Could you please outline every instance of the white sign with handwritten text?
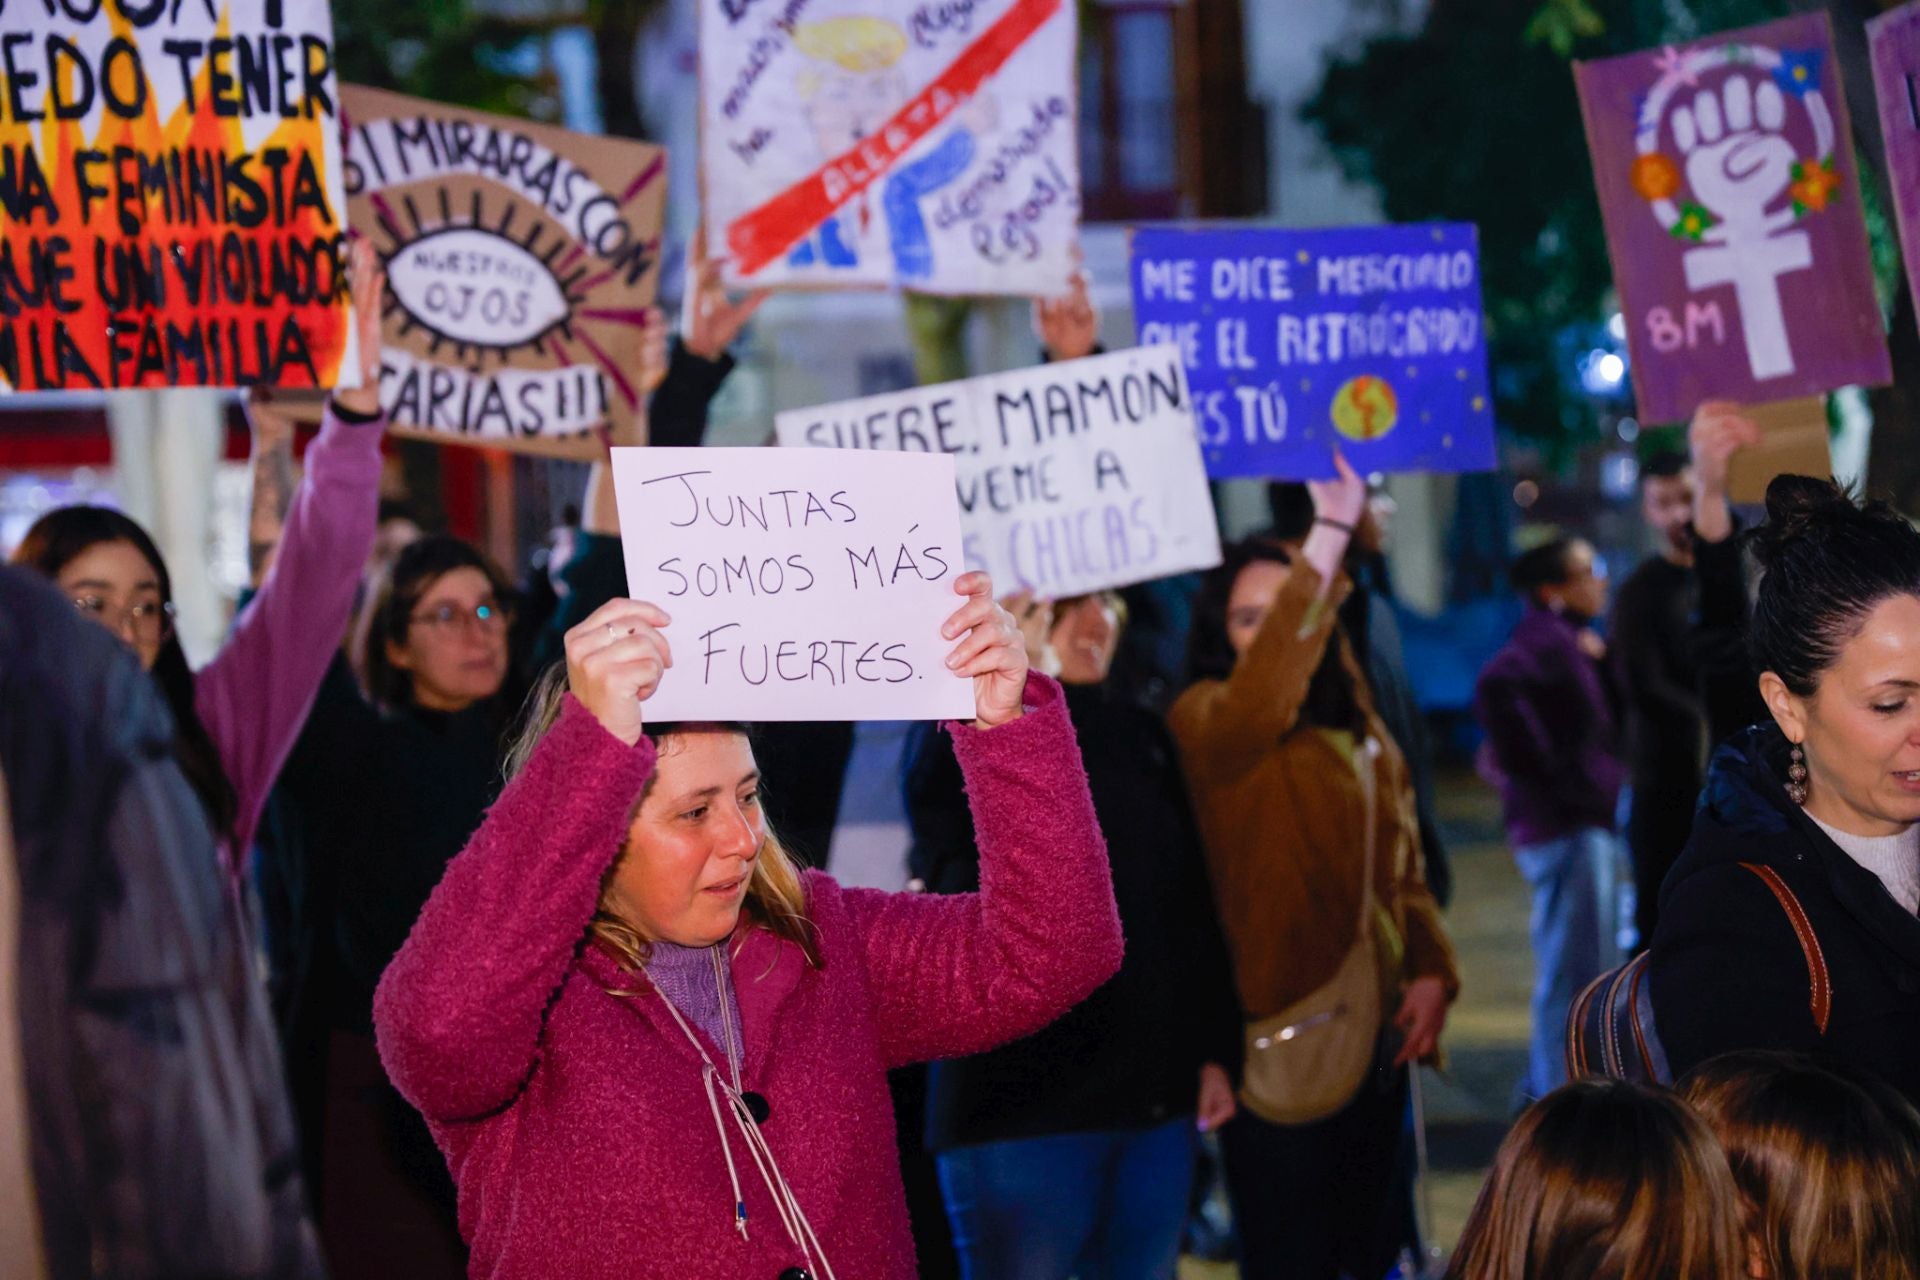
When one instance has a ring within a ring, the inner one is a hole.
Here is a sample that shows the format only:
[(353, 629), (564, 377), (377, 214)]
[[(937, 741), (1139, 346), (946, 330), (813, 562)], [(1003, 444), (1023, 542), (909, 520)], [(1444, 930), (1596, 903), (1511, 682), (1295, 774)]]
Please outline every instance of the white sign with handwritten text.
[(1052, 600), (1218, 565), (1222, 553), (1179, 347), (1163, 344), (779, 414), (775, 425), (782, 446), (941, 453), (954, 457), (967, 567), (989, 571), (1001, 593), (1025, 588)]
[(708, 249), (734, 283), (831, 288), (888, 285), (937, 294), (1049, 295), (1064, 291), (1074, 270), (1081, 199), (1076, 79), (1077, 5), (1069, 0), (698, 0), (702, 188)]
[(666, 610), (673, 663), (645, 709), (648, 720), (836, 720), (973, 718), (972, 682), (951, 674), (944, 663), (955, 645), (941, 636), (941, 626), (964, 602), (953, 587), (964, 571), (952, 459), (938, 455), (794, 452), (759, 448), (615, 448), (611, 455), (630, 595)]

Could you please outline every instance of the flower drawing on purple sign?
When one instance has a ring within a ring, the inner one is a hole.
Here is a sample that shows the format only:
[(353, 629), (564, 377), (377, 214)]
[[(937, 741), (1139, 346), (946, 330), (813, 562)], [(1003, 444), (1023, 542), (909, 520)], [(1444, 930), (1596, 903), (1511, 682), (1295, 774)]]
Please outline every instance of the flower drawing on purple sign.
[[(1785, 51), (1762, 45), (1731, 43), (1676, 54), (1671, 48), (1653, 59), (1659, 78), (1640, 104), (1631, 182), (1661, 226), (1682, 245), (1681, 266), (1688, 289), (1696, 293), (1731, 285), (1752, 374), (1755, 379), (1779, 378), (1795, 371), (1780, 286), (1781, 277), (1813, 267), (1811, 237), (1795, 223), (1827, 209), (1840, 184), (1834, 161), (1836, 127), (1822, 89), (1823, 50)], [(1812, 155), (1802, 157), (1790, 135), (1811, 130)]]

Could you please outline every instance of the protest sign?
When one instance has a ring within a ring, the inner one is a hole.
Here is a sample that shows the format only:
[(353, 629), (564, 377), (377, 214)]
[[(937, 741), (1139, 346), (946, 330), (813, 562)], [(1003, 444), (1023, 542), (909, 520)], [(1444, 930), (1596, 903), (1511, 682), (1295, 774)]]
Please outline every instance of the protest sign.
[(973, 718), (972, 681), (953, 675), (944, 665), (955, 644), (941, 636), (942, 624), (965, 602), (953, 589), (962, 570), (952, 462), (946, 457), (840, 453), (803, 454), (758, 448), (615, 448), (611, 458), (630, 595), (665, 609), (673, 662), (644, 711), (650, 723), (690, 720), (828, 720)]
[(828, 286), (895, 284), (930, 293), (1050, 295), (1065, 291), (1074, 270), (1080, 197), (1077, 143), (1076, 7), (1065, 0), (778, 0), (699, 0), (702, 181), (709, 251), (736, 284)]
[(381, 396), (397, 434), (574, 457), (598, 456), (593, 427), (630, 423), (644, 405), (635, 379), (646, 309), (655, 298), (665, 194), (665, 153), (653, 145), (586, 135), (352, 85), (342, 90), (349, 123), (346, 185), (353, 225), (378, 246), (389, 276)]
[(1766, 490), (1773, 479), (1784, 474), (1826, 477), (1832, 474), (1831, 444), (1825, 397), (1816, 396), (1745, 407), (1741, 410), (1761, 430), (1760, 444), (1738, 450), (1730, 460), (1727, 479), (1728, 496), (1735, 503), (1756, 504), (1764, 502)]
[(1177, 350), (1164, 346), (1129, 350), (776, 415), (776, 430), (782, 446), (942, 453), (954, 456), (967, 568), (987, 570), (1003, 593), (1023, 588), (1053, 600), (1209, 567), (1221, 562), (1217, 526), (1195, 435), (1192, 404)]
[(278, 0), (206, 0), (192, 4), (94, 0), (87, 4), (0, 3), (0, 389), (55, 391), (180, 386), (327, 387), (357, 380), (347, 297), (337, 89), (329, 12), (323, 2), (287, 5)]
[(1272, 228), (1143, 228), (1132, 234), (1131, 275), (1139, 341), (1175, 343), (1186, 364), (1208, 474), (1217, 477), (1317, 478), (1333, 475), (1332, 452), (1337, 446), (1358, 470), (1456, 472), (1491, 469), (1496, 463), (1475, 227), (1461, 223), (1299, 230)]
[(1885, 383), (1892, 376), (1874, 288), (1844, 97), (1827, 17), (1817, 12), (1710, 37), (1688, 44), (1574, 66), (1614, 274), (1621, 297), (1640, 416), (1650, 422), (1684, 421), (1708, 397), (1756, 403), (1813, 395), (1848, 385)]
[(1873, 78), (1886, 155), (1885, 171), (1893, 190), (1900, 236), (1912, 298), (1920, 306), (1920, 3), (1911, 3), (1867, 22)]

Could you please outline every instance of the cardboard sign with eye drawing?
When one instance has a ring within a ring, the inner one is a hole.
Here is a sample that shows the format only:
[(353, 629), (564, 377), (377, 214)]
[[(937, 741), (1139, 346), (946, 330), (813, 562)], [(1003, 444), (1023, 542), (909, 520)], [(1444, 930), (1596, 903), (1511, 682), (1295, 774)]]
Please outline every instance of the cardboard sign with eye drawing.
[(1616, 282), (1620, 291), (1640, 416), (1648, 422), (1681, 422), (1709, 397), (1756, 404), (1890, 381), (1891, 372), (1871, 268), (1844, 93), (1827, 16), (1818, 12), (1706, 38), (1693, 43), (1577, 65), (1575, 72)]
[(377, 246), (389, 280), (380, 396), (396, 434), (560, 456), (597, 457), (596, 426), (629, 423), (643, 408), (643, 389), (634, 382), (647, 309), (655, 297), (665, 193), (665, 153), (656, 146), (585, 135), (350, 85), (342, 91), (349, 124), (346, 184), (352, 225)]

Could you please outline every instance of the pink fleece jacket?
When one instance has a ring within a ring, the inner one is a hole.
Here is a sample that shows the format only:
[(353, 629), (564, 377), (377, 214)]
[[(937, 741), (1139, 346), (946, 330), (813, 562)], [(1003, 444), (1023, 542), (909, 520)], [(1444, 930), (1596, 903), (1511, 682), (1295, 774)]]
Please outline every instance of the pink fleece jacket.
[(219, 653), (194, 676), (194, 705), (238, 799), (235, 829), (221, 850), (222, 865), (234, 882), (240, 877), (267, 797), (307, 718), (324, 675), (346, 630), (363, 569), (375, 537), (384, 417), (365, 423), (342, 420), (329, 401), (319, 434), (305, 452), (305, 473), (291, 501), (275, 562), (249, 605), (240, 613)]
[[(557, 724), (449, 869), (379, 987), (374, 1012), (381, 1055), (393, 1083), (426, 1115), (458, 1184), (460, 1221), (475, 1277), (772, 1280), (802, 1263), (738, 1134), (730, 1131), (750, 1221), (747, 1241), (734, 1228), (734, 1202), (697, 1055), (651, 988), (585, 939), (603, 878), (621, 843), (629, 810), (655, 765), (651, 743), (625, 747), (569, 696)], [(1123, 944), (1102, 839), (1059, 686), (1033, 676), (1023, 719), (988, 731), (952, 726), (982, 850), (982, 892), (950, 897), (845, 889), (821, 873), (805, 875), (809, 917), (819, 931), (823, 968), (764, 930), (741, 929), (731, 962), (744, 1033), (743, 1086), (769, 1100), (765, 1137), (839, 1280), (916, 1276), (885, 1071), (910, 1062), (978, 1052), (1035, 1031), (1088, 995), (1118, 969)]]

